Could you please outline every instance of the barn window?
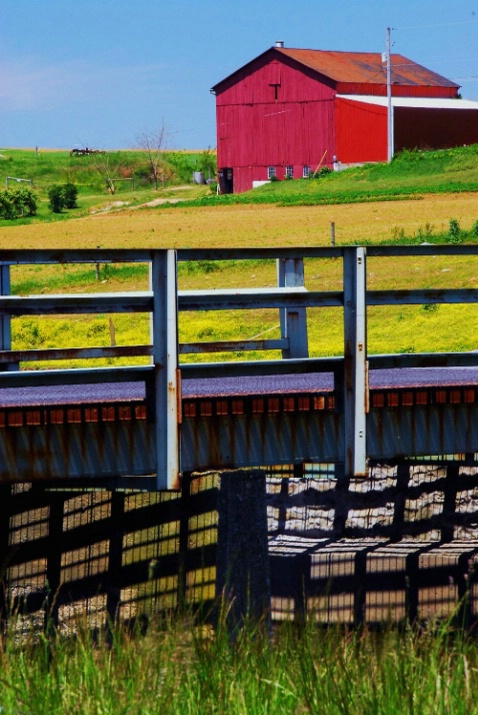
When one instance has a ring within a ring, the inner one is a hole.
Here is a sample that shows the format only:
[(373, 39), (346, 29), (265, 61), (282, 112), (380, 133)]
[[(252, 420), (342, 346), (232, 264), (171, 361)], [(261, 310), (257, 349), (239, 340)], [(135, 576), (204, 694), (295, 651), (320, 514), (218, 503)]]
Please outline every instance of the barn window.
[(268, 166), (267, 172), (268, 178), (269, 179), (276, 177), (276, 167), (274, 166)]
[(302, 174), (303, 178), (308, 178), (310, 174), (310, 166), (308, 165), (304, 165), (303, 168), (303, 172)]
[(290, 165), (285, 167), (285, 177), (288, 178), (293, 178), (293, 166)]
[(277, 101), (278, 101), (279, 95), (279, 90), (280, 84), (273, 84), (269, 85), (274, 89), (274, 100)]

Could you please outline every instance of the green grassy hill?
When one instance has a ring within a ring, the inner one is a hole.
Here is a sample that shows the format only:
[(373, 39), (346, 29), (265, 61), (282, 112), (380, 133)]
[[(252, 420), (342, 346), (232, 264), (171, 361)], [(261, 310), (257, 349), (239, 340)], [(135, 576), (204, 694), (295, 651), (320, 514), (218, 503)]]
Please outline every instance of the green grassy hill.
[[(77, 184), (85, 193), (104, 189), (104, 167), (106, 163), (118, 178), (133, 179), (139, 188), (146, 188), (150, 183), (148, 160), (145, 151), (137, 150), (111, 151), (81, 156), (71, 155), (68, 151), (23, 149), (0, 149), (0, 182), (2, 175), (33, 180), (35, 187), (41, 191), (51, 184), (70, 181)], [(165, 151), (162, 155), (165, 179), (168, 184), (173, 184), (180, 182), (192, 182), (193, 171), (202, 171), (215, 177), (215, 154), (208, 150), (203, 152)]]
[[(206, 176), (215, 177), (215, 154), (209, 150), (197, 153), (179, 152), (164, 152), (163, 183), (160, 188), (161, 194), (154, 190), (146, 154), (138, 150), (110, 152), (98, 155), (72, 156), (67, 151), (44, 151), (0, 149), (0, 184), (9, 177), (31, 179), (39, 201), (37, 217), (20, 219), (25, 222), (74, 218), (112, 201), (111, 190), (107, 190), (105, 176), (112, 174), (115, 178), (115, 200), (126, 202), (130, 205), (144, 203), (160, 195), (170, 200), (179, 196), (183, 204), (194, 206), (263, 203), (290, 206), (393, 200), (429, 193), (462, 192), (478, 191), (478, 145), (438, 151), (406, 151), (396, 156), (390, 164), (367, 164), (337, 172), (321, 171), (307, 179), (275, 181), (246, 193), (217, 196), (205, 185), (185, 194), (183, 184), (192, 184), (193, 171), (204, 171)], [(72, 182), (78, 187), (78, 209), (56, 215), (48, 209), (48, 190), (53, 184)], [(20, 185), (10, 178), (9, 183), (10, 188)], [(0, 225), (11, 225), (12, 221), (1, 221)], [(182, 185), (180, 193), (176, 193), (178, 184)]]
[[(31, 181), (38, 200), (37, 216), (33, 218), (18, 219), (13, 222), (0, 220), (0, 226), (43, 220), (48, 221), (76, 217), (91, 212), (92, 208), (101, 208), (105, 203), (118, 200), (134, 205), (148, 201), (157, 195), (151, 176), (151, 169), (146, 152), (138, 150), (125, 150), (79, 156), (71, 154), (67, 151), (23, 149), (0, 149), (0, 185), (13, 189), (29, 185), (18, 179)], [(192, 184), (194, 171), (203, 171), (206, 177), (215, 177), (215, 154), (208, 150), (203, 152), (164, 152), (161, 156), (160, 190), (167, 189), (169, 193), (176, 185)], [(78, 189), (78, 209), (53, 215), (48, 206), (48, 191), (51, 185), (73, 183)], [(198, 191), (192, 193), (192, 198), (207, 192), (205, 187), (198, 187)], [(114, 184), (114, 198), (106, 180), (111, 178)]]
[(478, 191), (478, 145), (438, 151), (406, 151), (396, 156), (391, 163), (368, 164), (336, 172), (319, 173), (314, 177), (304, 179), (275, 181), (243, 194), (218, 197), (219, 202), (276, 203), (284, 205), (299, 205), (337, 203), (343, 203), (397, 199), (415, 194), (472, 191)]

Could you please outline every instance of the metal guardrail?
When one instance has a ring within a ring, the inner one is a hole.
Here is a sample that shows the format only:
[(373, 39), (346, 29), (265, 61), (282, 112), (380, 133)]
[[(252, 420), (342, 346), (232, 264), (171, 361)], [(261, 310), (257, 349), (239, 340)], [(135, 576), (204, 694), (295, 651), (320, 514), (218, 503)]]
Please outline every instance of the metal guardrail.
[[(345, 433), (344, 461), (346, 474), (363, 475), (367, 474), (366, 417), (368, 409), (368, 369), (387, 367), (478, 365), (478, 355), (454, 353), (367, 356), (367, 307), (392, 304), (478, 303), (478, 289), (367, 291), (366, 257), (391, 257), (443, 255), (478, 255), (478, 246), (427, 246), (362, 247), (165, 250), (0, 250), (0, 362), (6, 370), (0, 374), (0, 387), (141, 380), (146, 382), (150, 401), (154, 404), (157, 471), (157, 488), (175, 485), (181, 468), (179, 454), (180, 380), (212, 376), (283, 374), (325, 371), (334, 372), (335, 388), (344, 415)], [(151, 313), (151, 344), (120, 347), (102, 347), (20, 351), (12, 349), (10, 323), (12, 317), (30, 315), (121, 313)], [(150, 290), (142, 292), (21, 296), (10, 293), (10, 266), (52, 263), (147, 263), (150, 267)], [(178, 344), (178, 313), (187, 311), (255, 309), (276, 308), (280, 314), (281, 338), (272, 340), (206, 342), (183, 345)], [(177, 292), (177, 262), (275, 259), (277, 263), (277, 288), (268, 288)], [(319, 359), (309, 357), (307, 333), (307, 307), (343, 307), (344, 357)], [(150, 356), (151, 365), (67, 370), (11, 370), (19, 363), (49, 359), (70, 359)], [(337, 258), (343, 263), (343, 285), (340, 291), (307, 291), (304, 278), (304, 258)], [(180, 364), (179, 354), (247, 350), (281, 349), (284, 359)]]

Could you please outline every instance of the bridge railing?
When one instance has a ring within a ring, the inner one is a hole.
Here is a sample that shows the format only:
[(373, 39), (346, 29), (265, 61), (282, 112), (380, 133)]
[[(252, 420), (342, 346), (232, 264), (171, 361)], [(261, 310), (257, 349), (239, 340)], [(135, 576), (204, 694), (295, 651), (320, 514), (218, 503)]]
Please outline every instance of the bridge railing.
[[(327, 248), (132, 250), (1, 251), (0, 342), (0, 363), (5, 369), (0, 375), (0, 387), (133, 381), (145, 381), (149, 399), (154, 406), (158, 488), (175, 486), (179, 472), (180, 380), (209, 377), (317, 372), (333, 372), (338, 405), (344, 416), (345, 434), (344, 467), (347, 474), (363, 475), (367, 474), (367, 419), (369, 389), (368, 378), (369, 368), (478, 364), (477, 353), (436, 353), (369, 356), (367, 342), (367, 307), (380, 305), (457, 303), (478, 302), (478, 289), (367, 291), (367, 257), (391, 257), (443, 255), (478, 255), (478, 246), (428, 246), (354, 247)], [(16, 350), (11, 341), (10, 320), (19, 316), (104, 314), (147, 313), (151, 315), (151, 342), (143, 345)], [(150, 266), (150, 290), (116, 293), (15, 295), (10, 292), (10, 266), (33, 264), (103, 263), (144, 263)], [(191, 311), (262, 309), (278, 309), (282, 336), (275, 340), (248, 340), (178, 344), (178, 314)], [(273, 259), (277, 261), (277, 286), (242, 289), (177, 291), (177, 263), (183, 261), (231, 261)], [(344, 350), (342, 357), (310, 358), (307, 337), (307, 308), (338, 307), (343, 309)], [(303, 258), (334, 258), (343, 261), (342, 289), (333, 291), (306, 290)], [(139, 356), (149, 356), (150, 364), (74, 369), (42, 370), (11, 370), (20, 363), (32, 363), (47, 359), (80, 359), (127, 357), (132, 361)], [(180, 363), (179, 354), (250, 349), (258, 350), (280, 349), (285, 360), (226, 360), (215, 362)]]

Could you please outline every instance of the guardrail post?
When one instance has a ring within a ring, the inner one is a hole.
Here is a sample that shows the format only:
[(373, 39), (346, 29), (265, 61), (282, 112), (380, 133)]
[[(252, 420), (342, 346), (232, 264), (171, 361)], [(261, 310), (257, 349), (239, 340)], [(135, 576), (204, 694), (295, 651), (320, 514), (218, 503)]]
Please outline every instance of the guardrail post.
[(157, 479), (157, 489), (179, 489), (179, 443), (180, 391), (178, 361), (177, 304), (176, 269), (176, 252), (172, 250), (161, 250), (153, 254), (151, 277), (153, 296), (153, 352), (155, 383), (155, 416)]
[(366, 435), (366, 415), (369, 401), (366, 322), (366, 269), (365, 265), (366, 253), (364, 247), (344, 248), (344, 399), (345, 441), (345, 476), (367, 476)]
[[(308, 347), (307, 321), (306, 308), (280, 308), (280, 315), (281, 337), (289, 340), (289, 348), (282, 350), (282, 358), (303, 358), (309, 356)], [(304, 267), (303, 258), (282, 259), (277, 260), (278, 287), (304, 287)]]

